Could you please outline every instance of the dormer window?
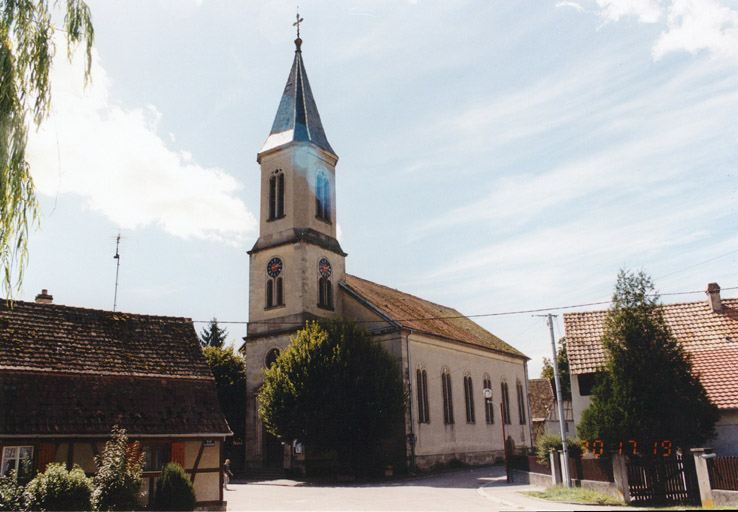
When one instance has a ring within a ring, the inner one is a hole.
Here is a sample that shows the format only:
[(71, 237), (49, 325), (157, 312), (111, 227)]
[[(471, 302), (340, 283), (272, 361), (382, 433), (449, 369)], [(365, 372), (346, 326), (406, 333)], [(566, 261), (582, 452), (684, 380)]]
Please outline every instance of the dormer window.
[(315, 196), (316, 198), (316, 219), (331, 223), (331, 194), (330, 183), (327, 175), (324, 170), (320, 170), (316, 176)]
[(268, 220), (273, 220), (281, 218), (285, 216), (284, 209), (284, 191), (285, 187), (284, 172), (281, 170), (277, 170), (269, 177), (269, 209)]

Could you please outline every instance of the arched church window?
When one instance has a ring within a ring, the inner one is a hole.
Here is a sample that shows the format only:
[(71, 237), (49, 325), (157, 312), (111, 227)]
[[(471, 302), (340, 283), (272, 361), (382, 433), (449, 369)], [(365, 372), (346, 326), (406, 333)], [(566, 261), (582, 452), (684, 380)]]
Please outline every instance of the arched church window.
[(517, 398), (519, 413), (519, 424), (524, 425), (526, 422), (526, 418), (525, 409), (526, 411), (525, 395), (523, 391), (523, 387), (521, 382), (518, 379), (516, 383)]
[(445, 366), (442, 370), (441, 378), (443, 402), (444, 418), (444, 424), (454, 424), (452, 396), (451, 377), (449, 370)]
[(503, 381), (501, 383), (501, 395), (502, 409), (504, 418), (503, 419), (505, 424), (511, 424), (510, 414), (509, 399), (508, 386), (507, 382)]
[(466, 412), (466, 419), (467, 423), (475, 423), (475, 413), (473, 395), (472, 377), (468, 373), (464, 377), (465, 398)]
[(269, 177), (269, 209), (268, 220), (273, 220), (284, 217), (284, 191), (285, 185), (284, 174), (282, 170), (277, 170)]
[(316, 217), (326, 222), (331, 222), (331, 193), (329, 180), (325, 171), (322, 170), (317, 173), (316, 178), (315, 196), (316, 198)]
[(272, 348), (267, 354), (265, 358), (265, 364), (266, 368), (270, 368), (275, 364), (277, 359), (280, 354), (280, 350), (276, 348)]
[(418, 423), (430, 423), (429, 418), (429, 406), (427, 384), (427, 373), (426, 369), (422, 367), (418, 367), (416, 373), (417, 400), (418, 404)]
[[(485, 420), (486, 424), (494, 424), (494, 415), (493, 400), (491, 395), (489, 398), (485, 397)], [(492, 390), (491, 380), (488, 374), (484, 375), (483, 383), (484, 389), (488, 389)]]

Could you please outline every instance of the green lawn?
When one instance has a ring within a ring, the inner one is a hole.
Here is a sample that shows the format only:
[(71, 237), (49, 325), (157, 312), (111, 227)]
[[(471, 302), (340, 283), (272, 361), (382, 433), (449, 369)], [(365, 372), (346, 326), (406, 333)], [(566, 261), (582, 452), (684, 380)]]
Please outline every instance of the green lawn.
[(554, 501), (572, 503), (608, 505), (624, 505), (621, 501), (613, 497), (594, 490), (577, 487), (568, 488), (564, 486), (551, 486), (544, 491), (525, 491), (521, 493), (534, 497)]

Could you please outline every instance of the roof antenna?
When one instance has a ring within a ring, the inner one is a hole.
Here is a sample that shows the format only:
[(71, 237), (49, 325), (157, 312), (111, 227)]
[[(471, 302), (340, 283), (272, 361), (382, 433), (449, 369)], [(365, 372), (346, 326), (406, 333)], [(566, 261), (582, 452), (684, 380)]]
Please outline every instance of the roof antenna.
[(113, 312), (117, 311), (116, 310), (117, 302), (118, 280), (119, 270), (120, 264), (119, 245), (121, 237), (120, 232), (117, 236), (116, 243), (116, 252), (113, 258), (116, 259), (116, 267), (115, 290), (114, 297)]

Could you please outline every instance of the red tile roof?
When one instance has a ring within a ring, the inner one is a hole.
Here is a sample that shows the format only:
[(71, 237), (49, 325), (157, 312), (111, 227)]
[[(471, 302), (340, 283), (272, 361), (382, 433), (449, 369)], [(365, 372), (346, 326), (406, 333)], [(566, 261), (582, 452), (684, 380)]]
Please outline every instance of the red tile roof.
[[(682, 344), (692, 358), (694, 371), (698, 374), (711, 400), (721, 408), (738, 408), (738, 298), (722, 299), (723, 313), (714, 313), (706, 301), (662, 305), (664, 317), (673, 334)], [(605, 364), (606, 358), (600, 339), (604, 331), (604, 320), (608, 311), (591, 311), (593, 312), (570, 313), (564, 314), (564, 320), (571, 374), (591, 373)]]
[(345, 287), (351, 292), (370, 304), (397, 325), (415, 331), (472, 344), (524, 359), (529, 358), (454, 309), (433, 303), (382, 285), (347, 274), (345, 278)]
[(150, 435), (227, 434), (230, 430), (220, 409), (214, 380), (203, 355), (191, 319), (140, 315), (16, 301), (10, 305), (3, 299), (0, 303), (0, 435), (105, 435), (116, 422), (133, 435)]

